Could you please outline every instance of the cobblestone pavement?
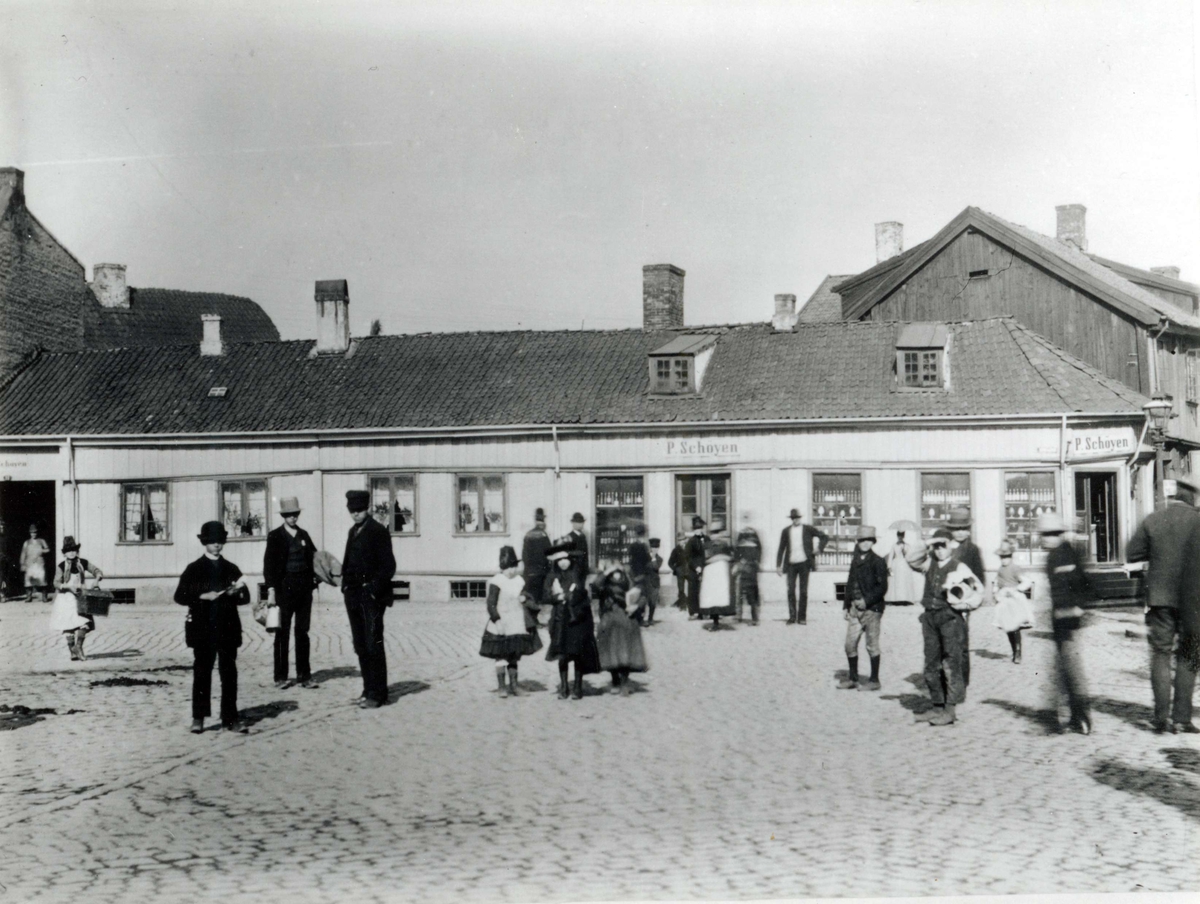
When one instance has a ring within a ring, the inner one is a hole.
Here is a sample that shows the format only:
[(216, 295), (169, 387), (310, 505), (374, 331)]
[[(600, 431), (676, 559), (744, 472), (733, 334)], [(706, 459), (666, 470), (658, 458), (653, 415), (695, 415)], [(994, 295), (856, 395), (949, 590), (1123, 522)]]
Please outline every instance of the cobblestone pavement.
[(253, 726), (250, 735), (188, 734), (190, 678), (178, 607), (115, 609), (88, 641), (89, 661), (70, 664), (62, 639), (45, 629), (49, 605), (0, 605), (0, 704), (57, 710), (0, 733), (0, 901), (346, 901), (552, 901), (1168, 891), (1200, 888), (1196, 827), (1200, 814), (1200, 743), (1188, 736), (1156, 736), (1138, 723), (1150, 715), (1146, 647), (1139, 613), (1098, 612), (1084, 635), (1097, 724), (1093, 736), (1048, 734), (1046, 714), (1052, 644), (1044, 633), (1027, 633), (1025, 663), (1014, 667), (987, 608), (974, 616), (972, 684), (957, 725), (939, 729), (913, 723), (912, 710), (924, 707), (917, 610), (893, 607), (884, 618), (882, 693), (836, 690), (844, 624), (837, 604), (814, 604), (807, 627), (785, 626), (782, 605), (767, 606), (764, 624), (711, 633), (672, 608), (645, 636), (652, 667), (629, 699), (607, 695), (607, 676), (594, 676), (584, 701), (560, 702), (553, 693), (557, 672), (538, 655), (522, 664), (523, 698), (499, 700), (491, 664), (477, 656), (483, 605), (410, 603), (390, 610), (387, 631), (395, 705), (368, 712), (349, 705), (360, 687), (342, 610), (322, 604), (314, 615), (313, 660), (321, 688), (276, 690), (271, 681), (269, 638), (247, 616), (247, 643), (239, 655), (241, 707)]

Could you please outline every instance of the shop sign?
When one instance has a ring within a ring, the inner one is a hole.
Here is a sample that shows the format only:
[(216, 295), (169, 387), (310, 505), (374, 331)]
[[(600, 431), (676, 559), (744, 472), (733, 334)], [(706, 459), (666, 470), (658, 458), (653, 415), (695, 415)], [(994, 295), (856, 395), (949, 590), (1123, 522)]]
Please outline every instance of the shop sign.
[(738, 441), (726, 438), (679, 437), (662, 441), (667, 458), (672, 460), (683, 458), (693, 459), (698, 458), (720, 460), (736, 459), (742, 456)]
[(13, 481), (58, 479), (61, 475), (63, 464), (57, 448), (51, 447), (39, 447), (32, 449), (0, 448), (0, 480)]
[(1132, 456), (1137, 448), (1137, 439), (1131, 427), (1077, 429), (1068, 432), (1067, 459), (1074, 461), (1079, 460), (1124, 457)]

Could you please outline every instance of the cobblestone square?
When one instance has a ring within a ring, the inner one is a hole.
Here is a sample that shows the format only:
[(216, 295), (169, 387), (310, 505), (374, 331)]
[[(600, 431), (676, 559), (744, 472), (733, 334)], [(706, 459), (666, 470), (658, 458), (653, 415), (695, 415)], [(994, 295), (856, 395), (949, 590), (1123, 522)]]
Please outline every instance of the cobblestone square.
[(974, 615), (972, 683), (958, 723), (938, 730), (912, 721), (924, 700), (917, 608), (891, 607), (884, 618), (882, 692), (839, 691), (844, 624), (838, 604), (813, 603), (807, 627), (786, 626), (782, 603), (766, 605), (764, 623), (712, 633), (669, 607), (645, 636), (651, 666), (630, 698), (608, 695), (608, 675), (591, 677), (584, 701), (559, 701), (553, 691), (558, 673), (538, 655), (522, 661), (522, 698), (498, 699), (491, 663), (477, 656), (483, 605), (412, 602), (390, 609), (386, 634), (394, 705), (368, 712), (349, 705), (360, 688), (343, 609), (323, 602), (313, 615), (313, 662), (320, 688), (274, 688), (268, 635), (246, 617), (247, 642), (239, 655), (239, 702), (252, 732), (188, 734), (189, 664), (179, 607), (115, 607), (89, 641), (89, 661), (71, 664), (61, 639), (45, 629), (49, 606), (12, 603), (0, 607), (0, 703), (32, 710), (0, 733), (0, 880), (10, 901), (555, 901), (1180, 891), (1197, 888), (1196, 826), (1200, 813), (1200, 744), (1188, 736), (1156, 736), (1144, 727), (1150, 696), (1140, 612), (1098, 611), (1085, 631), (1086, 666), (1094, 699), (1096, 731), (1091, 737), (1048, 732), (1050, 639), (1028, 631), (1024, 664), (1015, 667), (986, 607)]

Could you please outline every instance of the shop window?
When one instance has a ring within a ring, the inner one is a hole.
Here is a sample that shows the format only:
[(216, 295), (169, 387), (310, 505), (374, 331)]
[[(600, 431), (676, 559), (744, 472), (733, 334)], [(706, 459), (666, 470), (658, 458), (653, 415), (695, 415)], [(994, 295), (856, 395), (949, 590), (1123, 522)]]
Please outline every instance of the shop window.
[(812, 476), (812, 502), (811, 523), (830, 537), (816, 564), (848, 567), (856, 544), (857, 529), (862, 523), (862, 478), (860, 473), (844, 474), (820, 473)]
[(267, 484), (265, 480), (221, 481), (220, 488), (221, 512), (220, 519), (225, 526), (230, 539), (262, 537), (266, 534), (269, 522)]
[(1005, 537), (1015, 548), (1014, 560), (1032, 564), (1040, 549), (1040, 538), (1036, 532), (1036, 521), (1041, 514), (1058, 511), (1056, 477), (1053, 472), (1005, 472)]
[(970, 474), (965, 472), (953, 473), (934, 472), (921, 474), (921, 524), (923, 536), (928, 539), (935, 530), (946, 525), (950, 518), (951, 509), (958, 507), (971, 507)]
[(640, 523), (644, 524), (644, 479), (640, 476), (625, 476), (621, 477), (597, 477), (595, 484), (595, 537), (598, 563), (620, 562), (629, 565), (628, 549), (635, 536), (635, 526)]
[(451, 599), (485, 599), (487, 595), (487, 582), (480, 580), (459, 580), (450, 582), (450, 593)]
[(122, 517), (120, 541), (129, 543), (148, 542), (169, 542), (169, 489), (166, 483), (128, 484), (122, 486)]
[(707, 523), (706, 531), (709, 535), (727, 538), (730, 532), (730, 476), (726, 474), (691, 474), (676, 476), (676, 532), (691, 533), (693, 516), (698, 515)]
[(416, 474), (373, 475), (370, 479), (371, 507), (372, 516), (394, 534), (417, 534), (418, 527), (415, 515), (416, 511)]
[(456, 519), (456, 532), (460, 534), (489, 533), (503, 533), (507, 530), (505, 480), (502, 474), (457, 475), (458, 501)]

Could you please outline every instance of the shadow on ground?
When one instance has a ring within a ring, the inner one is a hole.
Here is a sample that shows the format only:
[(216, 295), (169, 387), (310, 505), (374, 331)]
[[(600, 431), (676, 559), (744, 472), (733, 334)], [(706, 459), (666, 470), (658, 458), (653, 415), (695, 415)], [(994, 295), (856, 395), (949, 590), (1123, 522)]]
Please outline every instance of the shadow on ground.
[(1153, 717), (1153, 708), (1143, 704), (1134, 703), (1105, 696), (1091, 698), (1092, 706), (1096, 711), (1117, 717), (1128, 724), (1146, 731), (1152, 731), (1151, 721)]
[(97, 653), (87, 653), (87, 661), (106, 659), (131, 659), (139, 657), (143, 655), (142, 650), (130, 648), (125, 650)]
[(1200, 752), (1191, 748), (1164, 748), (1159, 751), (1164, 754), (1171, 766), (1176, 769), (1200, 775)]
[(350, 666), (337, 667), (319, 670), (313, 673), (311, 677), (316, 682), (321, 683), (330, 680), (344, 678), (361, 677), (360, 669)]
[(1175, 808), (1190, 818), (1200, 819), (1200, 786), (1174, 773), (1159, 769), (1149, 769), (1131, 766), (1114, 759), (1106, 759), (1095, 764), (1089, 772), (1097, 782), (1124, 792), (1146, 796), (1161, 803)]
[(900, 694), (898, 695), (881, 695), (881, 699), (891, 701), (898, 701), (903, 708), (915, 714), (920, 714), (928, 711), (934, 707), (931, 701), (927, 696), (919, 694)]
[(243, 722), (253, 725), (266, 719), (273, 719), (285, 712), (290, 712), (298, 710), (299, 706), (294, 700), (274, 701), (242, 710), (240, 714)]
[(1001, 699), (990, 698), (982, 701), (983, 704), (992, 705), (998, 707), (1023, 718), (1047, 734), (1056, 734), (1060, 732), (1057, 711), (1050, 709), (1044, 709), (1036, 708)]
[(422, 681), (403, 681), (394, 683), (388, 686), (388, 702), (393, 703), (401, 697), (429, 690), (431, 686), (427, 683)]

